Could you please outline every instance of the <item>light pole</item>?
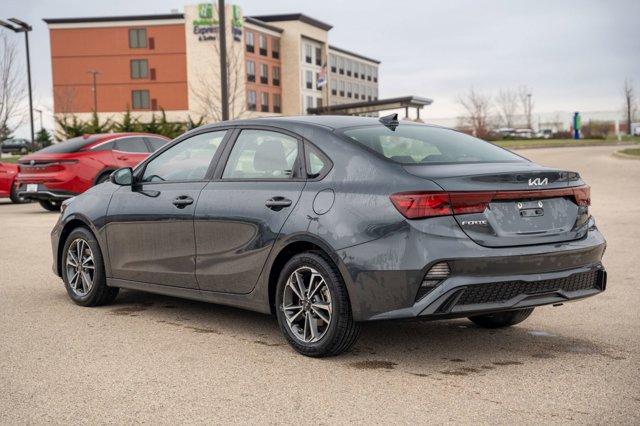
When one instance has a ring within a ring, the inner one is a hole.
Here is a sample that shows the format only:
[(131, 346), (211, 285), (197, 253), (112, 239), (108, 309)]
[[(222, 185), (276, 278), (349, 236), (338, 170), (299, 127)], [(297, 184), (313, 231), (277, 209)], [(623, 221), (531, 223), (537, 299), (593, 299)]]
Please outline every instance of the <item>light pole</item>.
[(229, 119), (229, 108), (227, 72), (227, 62), (226, 39), (226, 29), (225, 6), (225, 0), (219, 0), (218, 3), (219, 37), (220, 49), (221, 89), (221, 104), (222, 120), (225, 121)]
[(97, 94), (96, 77), (99, 73), (99, 71), (92, 69), (86, 72), (92, 74), (92, 82), (93, 86), (92, 87), (94, 102), (94, 111), (97, 115), (98, 110), (97, 109)]
[(29, 107), (31, 140), (33, 143), (34, 137), (34, 126), (33, 113), (32, 96), (31, 77), (30, 66), (29, 43), (28, 34), (33, 28), (27, 23), (16, 18), (8, 18), (14, 25), (5, 21), (0, 20), (0, 25), (17, 33), (23, 32), (25, 34), (26, 54), (27, 75), (28, 81)]

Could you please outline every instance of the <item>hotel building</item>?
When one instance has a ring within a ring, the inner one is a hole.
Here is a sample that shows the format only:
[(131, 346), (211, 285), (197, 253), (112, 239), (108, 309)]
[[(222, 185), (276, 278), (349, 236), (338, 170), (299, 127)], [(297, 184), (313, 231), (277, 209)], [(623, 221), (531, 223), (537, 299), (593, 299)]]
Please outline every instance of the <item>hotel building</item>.
[[(82, 119), (88, 118), (95, 109), (101, 118), (116, 118), (127, 110), (143, 120), (150, 118), (153, 113), (164, 110), (170, 120), (196, 119), (203, 115), (208, 122), (220, 120), (220, 88), (219, 31), (217, 10), (210, 2), (184, 7), (184, 13), (111, 17), (44, 19), (49, 26), (53, 77), (54, 111), (56, 115), (73, 114)], [(243, 16), (239, 5), (226, 5), (226, 17), (230, 110), (231, 119), (268, 115), (305, 115), (310, 108), (378, 100), (378, 61), (329, 44), (330, 25), (300, 13), (256, 16)]]

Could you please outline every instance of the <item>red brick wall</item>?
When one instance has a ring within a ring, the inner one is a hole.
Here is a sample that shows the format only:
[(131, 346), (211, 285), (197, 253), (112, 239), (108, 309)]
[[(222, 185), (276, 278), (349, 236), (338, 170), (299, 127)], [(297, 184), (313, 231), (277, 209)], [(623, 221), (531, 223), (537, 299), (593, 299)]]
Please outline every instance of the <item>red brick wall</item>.
[[(185, 32), (183, 24), (124, 27), (110, 27), (51, 29), (50, 34), (55, 112), (91, 112), (93, 107), (92, 76), (86, 71), (93, 69), (100, 71), (97, 77), (98, 112), (120, 112), (131, 106), (131, 90), (149, 90), (151, 99), (156, 99), (157, 107), (167, 110), (188, 110), (188, 95), (186, 61)], [(150, 70), (155, 69), (155, 80), (148, 79), (130, 79), (130, 63), (131, 59), (147, 59)], [(147, 38), (153, 39), (154, 49), (147, 43), (147, 48), (129, 48), (128, 33), (129, 28), (147, 28)]]

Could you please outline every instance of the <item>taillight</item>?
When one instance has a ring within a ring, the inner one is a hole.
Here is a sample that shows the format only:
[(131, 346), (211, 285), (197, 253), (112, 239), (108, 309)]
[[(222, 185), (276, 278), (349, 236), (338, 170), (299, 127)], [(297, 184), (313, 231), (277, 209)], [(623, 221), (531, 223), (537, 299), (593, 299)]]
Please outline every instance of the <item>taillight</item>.
[(582, 206), (590, 206), (590, 187), (586, 185), (582, 186), (573, 188), (573, 192), (575, 200), (577, 205)]
[(450, 203), (449, 194), (441, 192), (412, 192), (410, 193), (397, 193), (390, 196), (391, 201), (401, 214), (410, 219), (450, 215), (452, 214)]
[(584, 185), (578, 187), (560, 188), (544, 190), (500, 191), (456, 192), (407, 192), (397, 193), (390, 196), (391, 201), (401, 214), (409, 219), (414, 219), (459, 214), (482, 213), (493, 200), (512, 200), (537, 199), (559, 197), (572, 197), (578, 206), (590, 206), (590, 186)]

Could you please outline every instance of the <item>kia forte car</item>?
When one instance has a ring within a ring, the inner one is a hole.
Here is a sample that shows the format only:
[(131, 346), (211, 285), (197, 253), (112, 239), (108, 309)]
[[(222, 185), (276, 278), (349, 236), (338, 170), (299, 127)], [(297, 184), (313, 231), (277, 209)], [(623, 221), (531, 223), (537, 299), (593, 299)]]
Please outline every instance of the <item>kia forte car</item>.
[(19, 164), (19, 173), (16, 179), (18, 186), (18, 195), (28, 199), (37, 200), (44, 209), (51, 211), (58, 211), (62, 201), (83, 192), (92, 186), (108, 180), (110, 173), (119, 168), (136, 165), (150, 154), (170, 141), (163, 136), (140, 133), (109, 133), (101, 134), (85, 135), (52, 145), (20, 159)]
[(137, 290), (233, 306), (276, 315), (285, 339), (300, 353), (310, 356), (336, 355), (350, 348), (358, 338), (360, 322), (414, 318), (435, 319), (466, 317), (481, 327), (506, 327), (525, 320), (537, 306), (559, 304), (595, 295), (605, 290), (606, 274), (601, 261), (606, 243), (589, 213), (590, 191), (578, 173), (540, 166), (501, 148), (459, 132), (439, 127), (397, 121), (397, 117), (369, 118), (337, 116), (309, 116), (224, 122), (189, 131), (133, 168), (121, 168), (112, 174), (110, 180), (64, 202), (60, 218), (52, 232), (53, 270), (62, 278), (71, 299), (82, 307), (113, 303), (120, 288)]

